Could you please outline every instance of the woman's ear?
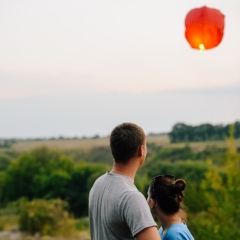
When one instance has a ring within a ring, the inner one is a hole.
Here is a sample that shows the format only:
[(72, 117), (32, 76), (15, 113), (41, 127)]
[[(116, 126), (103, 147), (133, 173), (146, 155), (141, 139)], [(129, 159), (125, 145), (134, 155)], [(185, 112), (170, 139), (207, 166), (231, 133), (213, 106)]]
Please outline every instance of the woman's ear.
[(152, 210), (155, 206), (155, 202), (156, 203), (154, 199), (150, 198), (149, 203), (150, 210), (151, 208)]

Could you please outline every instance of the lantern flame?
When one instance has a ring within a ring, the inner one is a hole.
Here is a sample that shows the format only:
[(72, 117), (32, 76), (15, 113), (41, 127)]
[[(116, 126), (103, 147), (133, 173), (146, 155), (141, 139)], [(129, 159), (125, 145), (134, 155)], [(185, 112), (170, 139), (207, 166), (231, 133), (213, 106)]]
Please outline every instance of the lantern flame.
[(199, 50), (203, 52), (204, 51), (206, 50), (204, 44), (199, 44)]

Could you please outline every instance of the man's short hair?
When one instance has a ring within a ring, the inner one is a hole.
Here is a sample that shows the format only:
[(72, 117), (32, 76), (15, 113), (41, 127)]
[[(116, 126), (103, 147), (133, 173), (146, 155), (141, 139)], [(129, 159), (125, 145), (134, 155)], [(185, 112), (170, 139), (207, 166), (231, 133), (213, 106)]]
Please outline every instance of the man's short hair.
[(135, 156), (138, 149), (141, 145), (145, 144), (146, 136), (142, 128), (135, 124), (126, 122), (119, 125), (114, 128), (111, 133), (110, 138), (110, 145), (112, 154), (115, 162), (118, 163), (127, 163), (131, 158)]

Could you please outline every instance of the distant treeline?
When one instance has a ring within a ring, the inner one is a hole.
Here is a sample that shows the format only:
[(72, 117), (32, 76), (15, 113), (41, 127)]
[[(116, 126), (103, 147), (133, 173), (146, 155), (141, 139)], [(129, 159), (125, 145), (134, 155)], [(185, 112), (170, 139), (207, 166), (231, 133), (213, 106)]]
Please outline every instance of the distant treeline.
[[(182, 123), (178, 123), (173, 126), (172, 130), (169, 134), (172, 143), (183, 142), (196, 142), (203, 141), (220, 140), (224, 140), (228, 135), (229, 137), (229, 129), (231, 124), (224, 125), (220, 125), (202, 124), (197, 126), (193, 126)], [(236, 121), (234, 124), (235, 129), (234, 138), (240, 138), (240, 122)]]

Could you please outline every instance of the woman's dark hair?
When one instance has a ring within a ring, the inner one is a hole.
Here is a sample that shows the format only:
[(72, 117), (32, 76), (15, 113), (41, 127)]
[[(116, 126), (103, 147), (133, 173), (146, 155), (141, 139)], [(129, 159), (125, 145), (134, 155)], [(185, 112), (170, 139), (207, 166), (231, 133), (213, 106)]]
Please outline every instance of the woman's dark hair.
[(146, 137), (146, 136), (142, 128), (132, 123), (122, 123), (114, 128), (111, 133), (110, 138), (110, 145), (112, 154), (115, 162), (120, 163), (126, 163), (133, 157), (134, 157), (139, 147), (145, 143)]
[(165, 177), (162, 175), (163, 177), (158, 177), (154, 178), (149, 188), (150, 193), (150, 197), (155, 200), (158, 204), (161, 210), (166, 214), (170, 215), (179, 212), (179, 210), (184, 208), (184, 206), (182, 202), (184, 197), (184, 196), (183, 192), (186, 186), (186, 182), (182, 179), (173, 180), (175, 179), (173, 178)]

